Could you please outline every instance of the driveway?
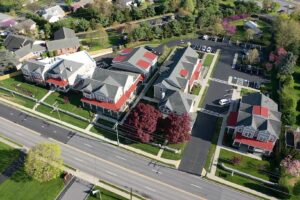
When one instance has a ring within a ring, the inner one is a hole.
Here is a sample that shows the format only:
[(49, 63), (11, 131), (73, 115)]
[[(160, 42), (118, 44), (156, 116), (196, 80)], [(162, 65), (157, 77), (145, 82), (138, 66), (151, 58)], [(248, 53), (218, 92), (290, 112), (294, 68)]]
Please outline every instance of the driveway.
[(197, 175), (201, 175), (202, 169), (204, 167), (207, 155), (215, 129), (217, 117), (204, 113), (199, 112), (195, 123), (192, 130), (192, 135), (191, 139), (185, 149), (183, 155), (179, 168), (179, 170), (183, 171)]
[(86, 198), (89, 194), (93, 186), (92, 184), (82, 180), (75, 178), (70, 183), (61, 194), (57, 199), (58, 200), (85, 200)]

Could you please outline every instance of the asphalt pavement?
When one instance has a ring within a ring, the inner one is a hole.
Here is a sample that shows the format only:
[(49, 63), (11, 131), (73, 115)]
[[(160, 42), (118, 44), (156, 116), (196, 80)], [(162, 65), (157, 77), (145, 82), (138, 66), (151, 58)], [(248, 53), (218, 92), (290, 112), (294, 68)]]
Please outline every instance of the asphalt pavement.
[[(124, 188), (132, 188), (135, 192), (149, 196), (153, 199), (202, 199), (242, 199), (256, 199), (253, 197), (219, 184), (214, 183), (197, 176), (176, 170), (154, 162), (144, 157), (135, 154), (114, 146), (81, 134), (72, 132), (72, 137), (69, 136), (70, 131), (56, 126), (52, 124), (45, 126), (45, 121), (29, 116), (6, 106), (0, 104), (0, 116), (15, 122), (11, 122), (3, 119), (0, 120), (1, 131), (3, 135), (19, 143), (29, 147), (41, 142), (48, 141), (55, 141), (49, 138), (62, 139), (64, 144), (68, 140), (67, 145), (62, 145), (62, 153), (65, 163), (68, 165)], [(30, 130), (18, 125), (25, 125), (29, 128), (41, 134), (39, 135), (33, 134)], [(30, 124), (26, 121), (30, 119)], [(60, 137), (56, 136), (58, 132)]]

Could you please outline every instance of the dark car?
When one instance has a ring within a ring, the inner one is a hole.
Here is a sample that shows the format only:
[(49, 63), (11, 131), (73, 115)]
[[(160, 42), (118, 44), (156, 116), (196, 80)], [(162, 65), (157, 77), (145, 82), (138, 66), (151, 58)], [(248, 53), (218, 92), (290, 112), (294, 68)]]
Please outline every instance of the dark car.
[(144, 48), (149, 51), (154, 52), (155, 51), (154, 48), (153, 48), (149, 46), (145, 46)]

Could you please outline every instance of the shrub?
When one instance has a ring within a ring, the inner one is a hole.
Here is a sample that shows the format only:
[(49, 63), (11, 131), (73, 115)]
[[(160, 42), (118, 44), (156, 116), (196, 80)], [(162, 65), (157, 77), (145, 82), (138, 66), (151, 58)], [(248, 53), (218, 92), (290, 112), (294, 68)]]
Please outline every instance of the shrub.
[(300, 195), (300, 181), (298, 181), (294, 186), (293, 190), (293, 194), (296, 195)]
[(231, 163), (234, 165), (239, 165), (241, 163), (242, 159), (243, 158), (239, 156), (235, 156), (231, 159)]

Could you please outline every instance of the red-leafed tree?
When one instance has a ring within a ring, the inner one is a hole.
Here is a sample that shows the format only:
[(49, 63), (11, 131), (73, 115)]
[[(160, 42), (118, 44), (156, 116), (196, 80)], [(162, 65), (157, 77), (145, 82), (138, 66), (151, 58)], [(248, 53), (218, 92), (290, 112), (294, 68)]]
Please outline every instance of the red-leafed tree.
[(171, 113), (169, 116), (164, 119), (162, 125), (161, 130), (165, 133), (166, 137), (170, 143), (180, 143), (186, 141), (190, 139), (191, 121), (191, 119), (189, 115), (188, 114), (178, 115)]
[(159, 111), (149, 104), (140, 103), (132, 110), (127, 119), (127, 123), (128, 125), (133, 127), (134, 131), (132, 132), (133, 136), (137, 137), (140, 141), (145, 143), (150, 141), (151, 139), (152, 141), (152, 133), (156, 131), (156, 130), (158, 119), (162, 117), (162, 115)]

